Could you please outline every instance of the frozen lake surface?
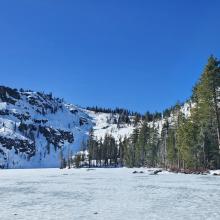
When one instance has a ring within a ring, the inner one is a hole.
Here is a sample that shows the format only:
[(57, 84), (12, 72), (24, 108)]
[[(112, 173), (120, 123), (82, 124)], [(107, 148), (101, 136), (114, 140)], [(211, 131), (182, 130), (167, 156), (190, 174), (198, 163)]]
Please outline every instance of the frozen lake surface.
[(146, 169), (144, 174), (132, 174), (133, 169), (122, 168), (118, 169), (99, 169), (87, 171), (86, 169), (73, 169), (69, 170), (49, 169), (15, 170), (0, 170), (0, 220), (42, 220), (46, 219), (55, 220), (105, 220), (154, 220), (159, 219), (163, 220), (170, 219), (175, 220), (179, 219), (190, 220), (188, 219), (199, 220), (220, 219), (220, 177), (216, 176), (211, 176), (175, 174), (164, 173), (157, 175), (149, 175)]

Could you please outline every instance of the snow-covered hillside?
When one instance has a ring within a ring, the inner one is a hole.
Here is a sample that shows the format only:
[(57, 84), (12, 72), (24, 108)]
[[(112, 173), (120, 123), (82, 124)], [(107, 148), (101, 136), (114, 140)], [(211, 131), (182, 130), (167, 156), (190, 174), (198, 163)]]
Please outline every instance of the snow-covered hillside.
[[(129, 116), (129, 123), (123, 122), (119, 123), (119, 114), (96, 112), (84, 109), (74, 105), (65, 103), (62, 99), (55, 98), (50, 94), (45, 94), (41, 92), (37, 92), (12, 89), (8, 87), (0, 86), (0, 167), (5, 168), (23, 168), (56, 167), (60, 167), (60, 156), (66, 158), (80, 150), (82, 143), (86, 141), (91, 130), (93, 128), (95, 138), (99, 140), (107, 134), (111, 134), (117, 141), (121, 138), (130, 136), (135, 128), (133, 116)], [(155, 122), (154, 126), (157, 126), (160, 132), (166, 119), (162, 119)], [(187, 116), (189, 113), (189, 107), (186, 103), (182, 108), (182, 112)], [(175, 120), (175, 117), (171, 115), (169, 121)], [(140, 126), (141, 122), (137, 126)]]
[[(117, 141), (121, 138), (122, 140), (125, 136), (128, 137), (132, 134), (132, 133), (135, 127), (133, 123), (128, 124), (124, 123), (123, 123), (119, 125), (115, 122), (118, 121), (119, 114), (118, 116), (118, 114), (102, 113), (101, 112), (97, 113), (96, 113), (92, 111), (84, 110), (90, 117), (92, 120), (94, 127), (93, 125), (94, 136), (99, 140), (104, 138), (106, 134), (111, 134), (116, 140)], [(132, 117), (130, 117), (131, 119), (132, 122)]]
[(19, 91), (4, 87), (0, 87), (0, 167), (23, 167), (58, 167), (60, 162), (59, 158), (61, 153), (66, 157), (72, 151), (76, 151), (79, 147), (83, 139), (87, 138), (88, 133), (92, 126), (92, 123), (87, 114), (75, 106), (65, 104), (61, 99), (53, 98), (52, 95), (47, 95), (43, 93), (28, 91)]
[(67, 104), (61, 99), (52, 97), (52, 95), (39, 92), (27, 91), (13, 89), (2, 86), (0, 88), (0, 167), (17, 168), (54, 167), (59, 167), (61, 154), (66, 158), (80, 149), (82, 142), (88, 138), (89, 133), (92, 128), (97, 139), (104, 137), (106, 133), (111, 134), (118, 140), (121, 137), (128, 136), (132, 133), (134, 126), (126, 124), (116, 124), (112, 119), (120, 117), (116, 114), (114, 115), (106, 113), (95, 113), (71, 104)]

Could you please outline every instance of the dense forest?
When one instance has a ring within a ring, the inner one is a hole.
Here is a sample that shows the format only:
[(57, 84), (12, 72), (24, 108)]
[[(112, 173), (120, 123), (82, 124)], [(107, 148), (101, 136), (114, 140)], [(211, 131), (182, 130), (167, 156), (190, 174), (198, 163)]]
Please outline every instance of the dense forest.
[[(135, 167), (147, 166), (150, 167), (162, 167), (177, 170), (183, 169), (200, 170), (220, 168), (220, 77), (220, 62), (215, 57), (211, 56), (208, 61), (200, 78), (194, 87), (189, 102), (191, 106), (190, 112), (190, 116), (184, 115), (181, 110), (181, 105), (177, 104), (161, 113), (156, 113), (152, 114), (148, 112), (144, 115), (117, 108), (114, 110), (95, 107), (87, 109), (97, 112), (116, 113), (127, 116), (134, 116), (137, 125), (131, 136), (120, 140), (117, 142), (113, 136), (107, 134), (103, 140), (96, 140), (91, 132), (89, 140), (83, 146), (84, 150), (87, 149), (88, 153), (88, 166), (116, 167), (120, 166)], [(86, 158), (78, 154), (75, 158), (75, 162), (79, 167)], [(163, 126), (162, 131), (158, 131), (157, 120), (163, 120)], [(173, 122), (168, 120), (172, 113)]]

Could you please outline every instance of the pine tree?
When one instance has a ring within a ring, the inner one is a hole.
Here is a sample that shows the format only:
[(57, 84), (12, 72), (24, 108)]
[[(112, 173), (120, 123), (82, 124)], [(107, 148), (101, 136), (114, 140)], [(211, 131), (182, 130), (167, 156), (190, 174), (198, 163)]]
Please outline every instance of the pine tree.
[(220, 76), (220, 65), (219, 67), (220, 62), (215, 58), (211, 56), (208, 61), (208, 63), (205, 68), (204, 72), (201, 77), (198, 83), (194, 89), (194, 93), (193, 96), (196, 103), (199, 116), (203, 121), (203, 125), (201, 126), (206, 126), (209, 120), (213, 120), (214, 124), (213, 124), (216, 128), (216, 132), (218, 140), (218, 145), (220, 150), (220, 127), (219, 108)]
[(171, 127), (170, 126), (168, 130), (167, 145), (167, 158), (169, 166), (169, 167), (174, 168), (174, 167), (176, 168), (178, 167), (179, 169), (179, 151), (177, 147), (176, 134), (176, 127), (172, 126)]
[(136, 158), (135, 156), (136, 161), (136, 163), (135, 161), (136, 166), (144, 166), (145, 162), (147, 158), (146, 158), (148, 153), (150, 133), (150, 129), (147, 122), (145, 120), (140, 130), (140, 133), (138, 137), (138, 142), (136, 148), (136, 154), (135, 152)]
[(194, 109), (193, 107), (191, 118), (192, 121), (197, 124), (199, 132), (198, 137), (197, 143), (202, 150), (202, 154), (203, 166), (212, 166), (212, 164), (219, 166), (220, 137), (219, 106), (219, 102), (220, 74), (220, 70), (219, 61), (215, 58), (212, 55), (209, 59), (204, 71), (200, 79), (197, 84), (194, 88), (192, 98), (196, 105)]
[(121, 166), (123, 167), (125, 163), (125, 159), (126, 145), (126, 136), (122, 142), (122, 138), (120, 136), (119, 141), (119, 147), (118, 145), (119, 149), (119, 162), (120, 166)]

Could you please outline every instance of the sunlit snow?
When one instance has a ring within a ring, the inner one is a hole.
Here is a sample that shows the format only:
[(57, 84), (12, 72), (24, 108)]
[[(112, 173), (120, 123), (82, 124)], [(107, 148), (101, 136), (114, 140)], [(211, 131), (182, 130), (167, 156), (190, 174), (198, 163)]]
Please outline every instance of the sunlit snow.
[(68, 170), (50, 169), (12, 170), (0, 170), (0, 219), (3, 220), (40, 220), (38, 219), (63, 220), (69, 219), (78, 220), (101, 220), (105, 219), (110, 220), (151, 220), (168, 219), (173, 220), (180, 219), (207, 220), (220, 219), (220, 177), (209, 175), (205, 176), (201, 175), (195, 175), (173, 174), (165, 172), (155, 175), (148, 175), (152, 172), (146, 169), (135, 169), (139, 171), (143, 170), (144, 173), (133, 174), (134, 169), (123, 168), (109, 169), (72, 169)]

